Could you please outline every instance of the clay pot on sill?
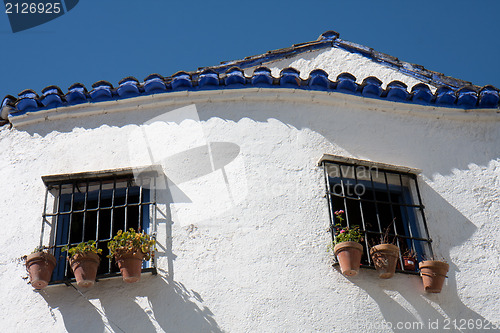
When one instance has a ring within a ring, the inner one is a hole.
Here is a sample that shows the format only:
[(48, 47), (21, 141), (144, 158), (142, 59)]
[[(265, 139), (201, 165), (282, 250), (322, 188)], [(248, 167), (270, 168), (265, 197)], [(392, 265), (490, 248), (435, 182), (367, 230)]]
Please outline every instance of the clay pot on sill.
[(370, 250), (370, 254), (373, 261), (375, 267), (379, 275), (379, 278), (387, 279), (394, 276), (399, 256), (399, 250), (398, 246), (391, 244), (378, 244), (380, 245), (373, 246)]
[(347, 242), (342, 242), (335, 245), (334, 249), (334, 253), (336, 256), (339, 263), (342, 274), (346, 276), (354, 276), (358, 274), (360, 265), (361, 257), (363, 253), (363, 247), (360, 243), (356, 242), (349, 241)]
[(100, 257), (94, 252), (86, 252), (84, 253), (78, 253), (74, 255), (69, 259), (70, 265), (75, 277), (78, 286), (81, 287), (88, 288), (93, 286), (95, 282), (98, 268), (100, 263)]
[(38, 252), (30, 254), (26, 258), (26, 268), (28, 272), (31, 284), (35, 289), (39, 290), (45, 288), (49, 284), (52, 274), (57, 262), (55, 258), (52, 254), (45, 252)]
[(415, 271), (416, 269), (416, 265), (417, 261), (416, 258), (409, 256), (403, 256), (403, 266), (405, 271)]
[(140, 251), (130, 251), (128, 252), (123, 252), (115, 255), (115, 259), (121, 272), (123, 281), (127, 283), (132, 283), (137, 282), (140, 280), (142, 268), (142, 262), (144, 258), (144, 254)]
[(433, 260), (427, 260), (419, 263), (420, 273), (423, 283), (425, 291), (429, 293), (440, 293), (442, 289), (447, 273), (449, 269), (449, 264), (441, 261)]

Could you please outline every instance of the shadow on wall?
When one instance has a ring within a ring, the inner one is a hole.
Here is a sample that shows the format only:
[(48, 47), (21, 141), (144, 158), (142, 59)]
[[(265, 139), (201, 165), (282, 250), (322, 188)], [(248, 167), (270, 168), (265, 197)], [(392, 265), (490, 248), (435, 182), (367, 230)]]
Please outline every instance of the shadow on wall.
[[(368, 331), (383, 331), (390, 328), (395, 332), (406, 332), (410, 331), (427, 332), (438, 332), (442, 331), (457, 332), (465, 331), (454, 328), (454, 322), (460, 327), (465, 328), (467, 332), (483, 332), (482, 327), (486, 326), (488, 322), (485, 318), (465, 305), (458, 296), (455, 275), (455, 271), (449, 270), (447, 282), (441, 294), (425, 294), (419, 277), (408, 277), (404, 283), (393, 283), (389, 280), (376, 282), (377, 275), (374, 271), (369, 279), (360, 277), (351, 281), (357, 286), (363, 289), (377, 304), (380, 311), (384, 318), (382, 322), (358, 323), (358, 328)], [(473, 329), (466, 325), (473, 321)], [(394, 277), (393, 279), (400, 280), (404, 277)]]
[[(371, 159), (375, 161), (402, 165), (424, 169), (428, 176), (438, 173), (443, 175), (451, 173), (453, 169), (467, 169), (470, 163), (485, 165), (500, 156), (500, 145), (495, 144), (499, 138), (497, 121), (483, 121), (470, 119), (465, 121), (441, 119), (437, 110), (435, 117), (423, 117), (370, 110), (361, 110), (349, 109), (344, 106), (327, 106), (317, 105), (314, 109), (305, 104), (292, 104), (283, 100), (278, 103), (236, 104), (230, 103), (226, 105), (219, 103), (195, 104), (198, 112), (196, 119), (187, 114), (186, 118), (174, 119), (175, 123), (179, 124), (186, 119), (204, 122), (216, 118), (237, 123), (243, 119), (248, 119), (262, 123), (268, 123), (270, 119), (275, 119), (287, 126), (299, 129), (310, 129), (324, 137), (327, 141), (355, 154), (359, 157)], [(79, 118), (71, 118), (61, 121), (57, 120), (24, 126), (20, 129), (34, 136), (38, 134), (44, 137), (50, 133), (69, 133), (76, 129), (95, 129), (103, 126), (123, 127), (129, 125), (141, 125), (146, 121), (182, 107), (181, 105), (159, 110), (143, 110), (129, 113), (125, 116), (121, 113), (112, 113)]]
[(449, 331), (453, 332), (464, 331), (455, 329), (453, 325), (455, 319), (458, 326), (463, 325), (463, 320), (467, 323), (474, 322), (473, 329), (465, 325), (466, 332), (482, 332), (482, 328), (488, 321), (463, 303), (458, 293), (456, 274), (460, 269), (450, 261), (450, 249), (461, 244), (471, 237), (476, 230), (475, 226), (466, 218), (426, 184), (422, 184), (422, 191), (426, 192), (426, 201), (443, 208), (448, 214), (447, 219), (448, 223), (441, 223), (437, 222), (429, 225), (431, 237), (435, 235), (445, 235), (447, 237), (433, 238), (433, 247), (438, 259), (445, 259), (450, 265), (447, 282), (440, 294), (430, 294), (425, 292), (420, 277), (398, 274), (391, 279), (387, 280), (378, 279), (375, 272), (365, 271), (369, 278), (359, 276), (350, 280), (350, 282), (363, 289), (377, 304), (385, 320), (381, 323), (359, 323), (358, 325), (368, 331), (383, 331), (390, 328), (395, 332), (406, 332), (410, 331), (427, 332)]
[[(306, 106), (283, 103), (273, 108), (263, 103), (261, 108), (246, 105), (236, 112), (228, 107), (221, 110), (212, 105), (198, 106), (201, 121), (207, 121), (212, 118), (218, 118), (228, 121), (238, 122), (245, 118), (268, 124), (273, 118), (285, 125), (299, 130), (309, 129), (319, 134), (329, 142), (353, 154), (357, 157), (390, 164), (396, 164), (425, 170), (428, 176), (438, 173), (443, 175), (450, 174), (455, 169), (468, 169), (471, 163), (486, 166), (493, 160), (500, 157), (498, 121), (464, 121), (433, 118), (422, 117), (370, 110), (352, 110), (344, 107), (320, 106), (313, 108)], [(322, 153), (330, 153), (333, 151), (325, 151)]]
[[(125, 285), (120, 279), (114, 279), (98, 282), (95, 287), (87, 291), (82, 290), (83, 296), (70, 286), (51, 287), (41, 292), (49, 307), (54, 320), (58, 321), (58, 316), (53, 309), (57, 309), (61, 315), (67, 332), (101, 332), (105, 331), (118, 332), (188, 332), (222, 332), (209, 309), (200, 305), (203, 301), (200, 295), (194, 291), (187, 288), (180, 282), (169, 282), (161, 276), (143, 276), (140, 282), (130, 285)], [(106, 294), (102, 296), (104, 290)]]
[[(174, 280), (174, 267), (173, 263), (175, 256), (172, 251), (172, 223), (169, 204), (165, 211), (158, 209), (158, 225), (165, 225), (166, 239), (162, 242), (157, 243), (158, 250), (156, 253), (159, 260), (164, 259), (167, 263), (167, 271), (158, 270), (158, 275), (143, 274), (139, 282), (132, 284), (126, 284), (119, 278), (102, 280), (84, 294), (71, 287), (53, 287), (40, 292), (50, 307), (53, 318), (57, 321), (57, 317), (52, 310), (57, 307), (63, 318), (66, 329), (70, 332), (98, 332), (107, 330), (113, 332), (191, 332), (222, 332), (215, 320), (212, 312), (202, 305), (203, 300), (199, 293), (188, 289), (180, 282)], [(167, 189), (160, 197), (160, 201), (172, 196)]]

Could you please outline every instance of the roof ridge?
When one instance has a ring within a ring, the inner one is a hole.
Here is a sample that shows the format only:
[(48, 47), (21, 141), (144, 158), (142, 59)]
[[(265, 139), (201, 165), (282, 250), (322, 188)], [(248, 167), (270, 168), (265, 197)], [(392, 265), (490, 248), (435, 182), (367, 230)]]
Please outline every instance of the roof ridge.
[(347, 51), (360, 54), (374, 61), (398, 70), (404, 74), (425, 82), (436, 87), (444, 85), (456, 90), (466, 86), (472, 86), (479, 90), (482, 87), (472, 84), (471, 82), (445, 75), (445, 74), (427, 69), (421, 65), (403, 61), (396, 57), (377, 51), (370, 47), (360, 44), (341, 39), (339, 33), (333, 30), (329, 30), (320, 35), (317, 40), (292, 45), (294, 46), (268, 51), (262, 54), (246, 57), (239, 60), (223, 61), (220, 65), (201, 67), (191, 73), (197, 73), (203, 70), (210, 68), (218, 71), (219, 73), (233, 66), (237, 66), (244, 69), (258, 65), (263, 65), (263, 62), (267, 62), (286, 57), (328, 47), (336, 47), (341, 48)]

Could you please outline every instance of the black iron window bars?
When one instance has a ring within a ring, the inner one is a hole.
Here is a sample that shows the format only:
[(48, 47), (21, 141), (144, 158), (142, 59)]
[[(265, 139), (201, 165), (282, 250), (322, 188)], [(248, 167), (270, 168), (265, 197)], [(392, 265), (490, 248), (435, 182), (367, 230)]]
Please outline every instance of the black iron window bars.
[[(67, 260), (67, 253), (62, 251), (63, 246), (74, 246), (81, 242), (92, 240), (96, 240), (98, 248), (102, 249), (101, 260), (98, 270), (97, 279), (119, 275), (119, 271), (113, 259), (105, 257), (110, 253), (106, 245), (116, 234), (118, 230), (126, 230), (130, 228), (148, 233), (156, 239), (156, 171), (141, 172), (139, 176), (134, 176), (132, 169), (120, 169), (118, 170), (61, 175), (42, 177), (46, 187), (46, 191), (40, 242), (40, 247), (46, 239), (44, 234), (46, 227), (50, 227), (49, 240), (51, 253), (57, 258), (57, 265), (53, 274), (51, 284), (68, 283), (75, 281)], [(151, 272), (156, 275), (156, 258), (152, 257), (151, 261), (143, 263), (143, 272)], [(53, 196), (53, 211), (49, 212), (49, 206), (52, 201)]]
[(362, 259), (362, 267), (372, 268), (373, 264), (369, 254), (369, 249), (384, 239), (398, 246), (400, 250), (398, 271), (417, 274), (415, 270), (404, 268), (403, 255), (412, 253), (418, 261), (431, 257), (433, 253), (417, 179), (417, 170), (330, 155), (324, 155), (320, 162), (324, 168), (326, 191), (330, 220), (330, 228), (333, 241), (337, 230), (335, 212), (342, 210), (345, 216), (344, 227), (358, 226), (363, 235), (364, 253)]

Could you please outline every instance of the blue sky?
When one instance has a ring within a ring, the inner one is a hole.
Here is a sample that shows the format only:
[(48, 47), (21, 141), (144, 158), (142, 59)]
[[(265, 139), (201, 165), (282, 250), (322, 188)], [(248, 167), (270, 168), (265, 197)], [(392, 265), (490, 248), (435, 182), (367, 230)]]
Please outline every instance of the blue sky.
[(39, 93), (47, 85), (56, 84), (65, 92), (70, 85), (76, 82), (84, 83), (89, 88), (97, 80), (108, 80), (115, 86), (121, 78), (131, 75), (142, 81), (147, 75), (155, 72), (167, 76), (179, 70), (191, 70), (229, 60), (234, 60), (303, 42), (314, 40), (324, 31), (333, 30), (339, 32), (341, 38), (368, 46), (406, 61), (416, 63), (436, 71), (481, 85), (491, 84), (500, 87), (500, 71), (497, 59), (500, 49), (500, 21), (498, 17), (500, 2), (496, 0), (458, 1), (346, 1), (322, 0), (294, 1), (221, 1), (109, 0), (81, 0), (75, 8), (59, 18), (34, 28), (13, 34), (4, 10), (0, 14), (1, 64), (0, 96), (11, 94), (15, 96), (23, 89), (31, 88)]

